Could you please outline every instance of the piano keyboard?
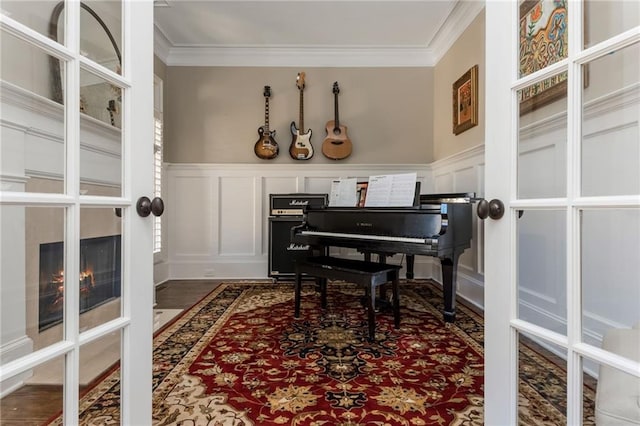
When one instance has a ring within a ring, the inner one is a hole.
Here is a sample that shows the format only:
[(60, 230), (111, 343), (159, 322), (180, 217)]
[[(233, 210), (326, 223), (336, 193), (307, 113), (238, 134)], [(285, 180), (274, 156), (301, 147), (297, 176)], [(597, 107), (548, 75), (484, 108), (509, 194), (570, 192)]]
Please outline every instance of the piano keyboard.
[(340, 233), (316, 231), (308, 231), (304, 230), (299, 233), (301, 235), (307, 235), (328, 237), (345, 238), (368, 240), (385, 241), (401, 242), (423, 244), (433, 244), (434, 240), (430, 238), (420, 238), (406, 237), (388, 236), (361, 234)]

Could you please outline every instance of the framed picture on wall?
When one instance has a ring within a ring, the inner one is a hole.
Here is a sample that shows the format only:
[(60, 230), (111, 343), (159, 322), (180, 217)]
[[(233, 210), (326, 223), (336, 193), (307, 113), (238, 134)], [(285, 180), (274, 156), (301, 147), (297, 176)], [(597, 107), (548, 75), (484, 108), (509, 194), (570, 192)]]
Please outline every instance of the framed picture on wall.
[(478, 65), (474, 65), (457, 80), (453, 85), (453, 89), (452, 93), (453, 99), (453, 133), (457, 135), (478, 124)]

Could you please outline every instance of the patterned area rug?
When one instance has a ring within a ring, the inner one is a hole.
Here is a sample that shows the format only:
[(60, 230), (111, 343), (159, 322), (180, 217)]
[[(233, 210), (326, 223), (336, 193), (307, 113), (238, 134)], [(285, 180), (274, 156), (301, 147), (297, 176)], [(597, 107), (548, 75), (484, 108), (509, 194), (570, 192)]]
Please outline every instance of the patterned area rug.
[[(368, 343), (366, 315), (360, 300), (363, 291), (350, 283), (329, 283), (329, 309), (321, 310), (319, 297), (311, 283), (304, 285), (300, 319), (293, 319), (293, 285), (281, 283), (234, 283), (221, 285), (159, 333), (154, 340), (153, 425), (306, 425), (310, 426), (483, 425), (483, 326), (481, 317), (459, 304), (456, 325), (444, 325), (441, 314), (442, 296), (438, 288), (426, 282), (401, 283), (401, 329), (394, 329), (391, 311), (377, 313), (376, 343)], [(520, 424), (543, 425), (565, 424), (564, 396), (555, 395), (565, 379), (563, 371), (534, 350), (525, 350), (519, 355), (527, 373), (520, 383)], [(119, 424), (119, 371), (115, 370), (80, 400), (81, 424)]]

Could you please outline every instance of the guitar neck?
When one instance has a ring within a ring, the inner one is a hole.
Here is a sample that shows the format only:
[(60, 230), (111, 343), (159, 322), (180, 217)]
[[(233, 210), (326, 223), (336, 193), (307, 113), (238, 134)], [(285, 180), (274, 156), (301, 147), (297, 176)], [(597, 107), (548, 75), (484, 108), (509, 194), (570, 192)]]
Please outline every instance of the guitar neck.
[(299, 121), (300, 133), (305, 133), (304, 128), (304, 117), (303, 96), (303, 89), (300, 89), (300, 96), (299, 117)]
[(269, 131), (269, 98), (267, 97), (265, 97), (265, 132), (268, 133)]
[(339, 120), (338, 103), (338, 96), (337, 92), (334, 96), (334, 100), (335, 120), (335, 127), (337, 130), (340, 126)]

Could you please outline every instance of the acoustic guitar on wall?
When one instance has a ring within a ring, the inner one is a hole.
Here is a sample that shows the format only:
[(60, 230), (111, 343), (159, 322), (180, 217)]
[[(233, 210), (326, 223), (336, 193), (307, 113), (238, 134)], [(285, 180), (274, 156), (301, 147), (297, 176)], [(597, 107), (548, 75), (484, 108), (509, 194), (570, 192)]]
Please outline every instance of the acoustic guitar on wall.
[(269, 99), (271, 96), (271, 90), (270, 86), (264, 86), (264, 90), (263, 94), (265, 98), (265, 124), (258, 128), (259, 138), (254, 147), (254, 151), (257, 156), (262, 159), (273, 159), (278, 155), (279, 151), (278, 145), (274, 138), (276, 132), (275, 130), (271, 131), (269, 128)]
[(338, 95), (340, 91), (339, 89), (338, 82), (334, 82), (333, 87), (335, 116), (334, 120), (328, 121), (326, 127), (327, 136), (323, 142), (322, 147), (323, 154), (328, 158), (335, 160), (344, 159), (350, 155), (352, 151), (352, 143), (347, 135), (347, 127), (341, 124), (339, 120), (338, 103)]
[(294, 122), (293, 120), (290, 127), (292, 135), (292, 141), (289, 150), (290, 155), (293, 159), (300, 160), (308, 160), (313, 156), (314, 150), (310, 141), (312, 132), (311, 129), (305, 132), (304, 127), (303, 93), (305, 86), (305, 72), (300, 72), (297, 76), (296, 84), (299, 90), (300, 101), (299, 104), (299, 128), (296, 128), (295, 120)]

